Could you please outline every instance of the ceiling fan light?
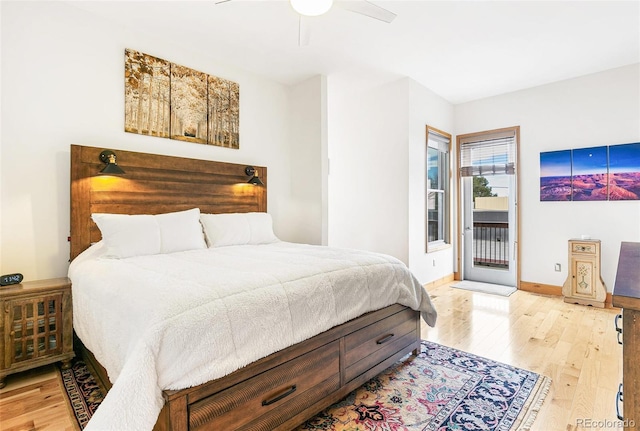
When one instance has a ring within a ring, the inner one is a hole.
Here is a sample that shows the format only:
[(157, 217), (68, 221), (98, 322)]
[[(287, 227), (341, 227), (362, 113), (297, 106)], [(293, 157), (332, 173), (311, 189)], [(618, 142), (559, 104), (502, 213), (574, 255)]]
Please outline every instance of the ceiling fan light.
[(318, 16), (323, 14), (327, 12), (332, 6), (334, 0), (290, 0), (291, 5), (296, 12), (302, 15), (309, 16)]

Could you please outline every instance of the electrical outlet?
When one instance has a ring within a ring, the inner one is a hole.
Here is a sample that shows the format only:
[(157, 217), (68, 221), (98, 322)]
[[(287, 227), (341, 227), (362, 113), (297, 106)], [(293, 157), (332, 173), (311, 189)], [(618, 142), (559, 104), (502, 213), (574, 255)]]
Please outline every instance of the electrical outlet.
[(556, 263), (555, 266), (555, 270), (556, 272), (560, 272), (561, 270), (561, 265), (560, 263)]

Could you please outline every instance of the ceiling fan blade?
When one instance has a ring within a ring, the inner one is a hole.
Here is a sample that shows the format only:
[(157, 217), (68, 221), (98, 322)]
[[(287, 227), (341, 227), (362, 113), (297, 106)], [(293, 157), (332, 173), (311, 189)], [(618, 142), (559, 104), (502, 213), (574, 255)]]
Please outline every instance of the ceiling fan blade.
[(335, 2), (341, 7), (350, 11), (376, 19), (387, 23), (391, 23), (396, 18), (396, 14), (386, 9), (372, 3), (366, 0), (348, 1)]
[(214, 3), (215, 4), (220, 4), (225, 3), (230, 1), (232, 0), (215, 0)]
[(310, 31), (307, 19), (301, 15), (299, 17), (299, 23), (298, 46), (308, 46), (310, 39)]

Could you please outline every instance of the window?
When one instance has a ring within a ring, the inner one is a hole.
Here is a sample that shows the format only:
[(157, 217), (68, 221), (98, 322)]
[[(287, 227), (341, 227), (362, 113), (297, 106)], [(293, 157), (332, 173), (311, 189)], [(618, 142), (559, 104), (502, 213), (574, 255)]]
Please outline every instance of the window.
[(427, 252), (449, 243), (450, 221), (449, 201), (450, 165), (449, 159), (451, 135), (431, 127), (427, 126), (426, 194), (426, 246)]

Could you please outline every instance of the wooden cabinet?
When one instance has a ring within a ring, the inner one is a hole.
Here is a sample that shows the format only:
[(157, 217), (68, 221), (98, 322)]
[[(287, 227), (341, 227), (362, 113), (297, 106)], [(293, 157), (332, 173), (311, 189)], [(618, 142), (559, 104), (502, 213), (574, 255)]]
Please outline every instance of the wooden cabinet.
[(3, 313), (0, 324), (0, 388), (4, 387), (7, 375), (59, 361), (63, 361), (63, 367), (69, 367), (74, 354), (72, 343), (72, 312), (70, 279), (60, 278), (23, 283), (0, 288), (0, 309)]
[(563, 286), (562, 291), (565, 302), (587, 305), (603, 308), (606, 297), (606, 288), (601, 278), (600, 267), (601, 257), (599, 240), (585, 240), (571, 239), (569, 242), (569, 251), (568, 255), (569, 263), (569, 271), (568, 276)]
[(621, 247), (615, 283), (612, 296), (612, 305), (622, 308), (623, 377), (621, 390), (616, 401), (619, 405), (622, 402), (622, 410), (618, 404), (619, 415), (623, 418), (625, 425), (625, 430), (635, 430), (640, 427), (640, 363), (638, 359), (640, 355), (640, 242), (622, 242)]

